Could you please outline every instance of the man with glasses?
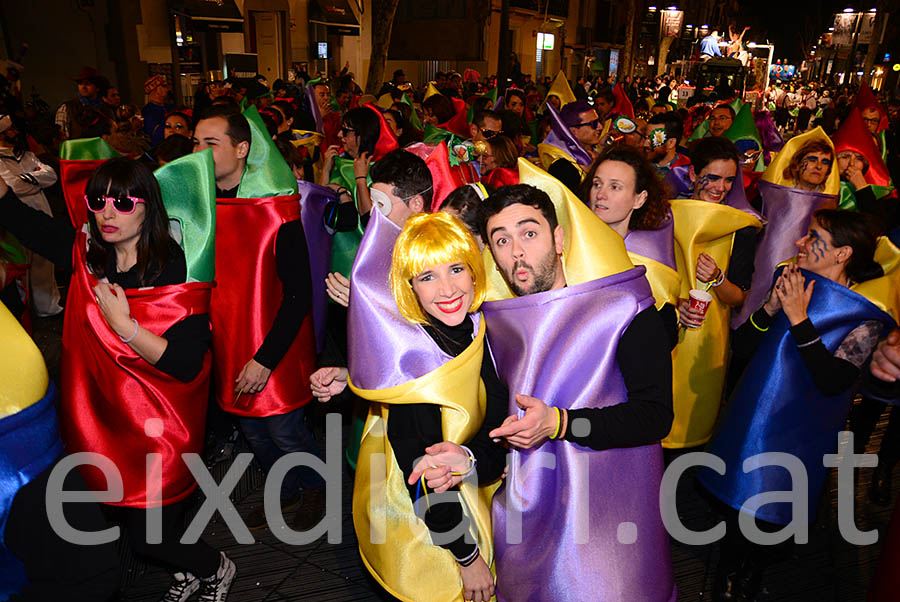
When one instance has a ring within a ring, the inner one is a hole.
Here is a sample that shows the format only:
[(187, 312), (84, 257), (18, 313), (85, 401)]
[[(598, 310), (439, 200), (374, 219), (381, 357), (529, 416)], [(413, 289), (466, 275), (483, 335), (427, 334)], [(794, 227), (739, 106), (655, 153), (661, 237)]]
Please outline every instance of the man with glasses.
[(878, 128), (881, 120), (881, 115), (876, 107), (869, 107), (861, 110), (863, 121), (869, 131), (873, 136), (878, 132)]
[(551, 133), (539, 148), (542, 160), (548, 172), (569, 188), (576, 195), (585, 171), (596, 156), (594, 148), (600, 141), (603, 123), (596, 109), (586, 101), (581, 100), (566, 104), (558, 115), (553, 111), (554, 118), (551, 127)]
[(726, 131), (730, 128), (734, 121), (735, 113), (731, 106), (726, 104), (722, 104), (715, 107), (711, 112), (709, 118), (709, 136), (723, 136)]
[(484, 142), (498, 135), (503, 133), (502, 121), (499, 114), (491, 110), (484, 110), (477, 112), (474, 116), (473, 123), (469, 124), (470, 138), (473, 143)]

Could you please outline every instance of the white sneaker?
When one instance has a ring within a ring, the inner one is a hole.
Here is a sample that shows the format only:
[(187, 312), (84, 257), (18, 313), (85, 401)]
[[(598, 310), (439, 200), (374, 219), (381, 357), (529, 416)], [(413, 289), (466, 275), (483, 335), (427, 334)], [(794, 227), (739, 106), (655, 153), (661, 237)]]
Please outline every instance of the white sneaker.
[(168, 591), (161, 602), (186, 602), (200, 587), (200, 580), (189, 572), (184, 573), (178, 572), (173, 575), (174, 580)]
[(236, 565), (222, 552), (220, 552), (220, 564), (218, 569), (212, 577), (200, 580), (200, 602), (225, 602), (232, 582), (236, 574)]

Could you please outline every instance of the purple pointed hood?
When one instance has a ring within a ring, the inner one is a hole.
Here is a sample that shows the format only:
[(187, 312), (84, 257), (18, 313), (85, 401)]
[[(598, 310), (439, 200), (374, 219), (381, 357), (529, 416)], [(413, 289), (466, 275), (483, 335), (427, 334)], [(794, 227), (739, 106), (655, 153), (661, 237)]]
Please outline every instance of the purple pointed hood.
[(420, 325), (410, 322), (400, 314), (389, 286), (389, 278), (393, 249), (400, 232), (398, 227), (377, 211), (373, 211), (355, 259), (351, 273), (351, 289), (348, 313), (348, 364), (350, 379), (354, 386), (361, 389), (384, 389), (400, 385), (436, 370), (452, 358), (440, 349)]
[(569, 129), (562, 120), (559, 113), (552, 105), (548, 105), (548, 110), (551, 117), (551, 131), (542, 143), (557, 147), (572, 156), (578, 164), (586, 167), (590, 165), (592, 161), (591, 157), (578, 141), (574, 137)]

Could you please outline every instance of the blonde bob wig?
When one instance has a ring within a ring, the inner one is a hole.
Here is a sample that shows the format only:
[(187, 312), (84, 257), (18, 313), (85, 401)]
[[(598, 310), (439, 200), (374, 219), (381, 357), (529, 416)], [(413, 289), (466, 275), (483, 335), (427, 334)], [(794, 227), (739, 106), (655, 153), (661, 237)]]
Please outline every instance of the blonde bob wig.
[(486, 277), (482, 256), (477, 244), (467, 228), (459, 219), (445, 212), (416, 214), (407, 220), (394, 246), (390, 275), (390, 287), (400, 313), (412, 323), (427, 324), (428, 320), (411, 283), (412, 279), (430, 267), (450, 263), (461, 263), (465, 265), (474, 282), (474, 297), (469, 312), (475, 312), (486, 298)]

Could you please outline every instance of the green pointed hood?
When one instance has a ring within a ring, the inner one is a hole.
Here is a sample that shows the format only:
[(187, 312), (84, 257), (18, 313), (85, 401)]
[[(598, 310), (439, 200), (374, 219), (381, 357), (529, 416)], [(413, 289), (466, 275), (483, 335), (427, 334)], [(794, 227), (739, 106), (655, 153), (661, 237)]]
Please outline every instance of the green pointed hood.
[[(755, 122), (752, 111), (752, 107), (749, 103), (745, 103), (737, 113), (735, 118), (730, 128), (722, 135), (726, 138), (737, 144), (741, 141), (753, 141), (758, 149), (764, 150), (761, 137)], [(763, 155), (761, 153), (754, 171), (764, 171)]]
[(708, 116), (696, 128), (688, 139), (690, 141), (696, 140), (704, 137), (708, 135), (710, 124)]
[(416, 129), (420, 131), (424, 129), (423, 125), (419, 118), (417, 114), (414, 106), (412, 102), (407, 93), (404, 92), (402, 98), (401, 102), (406, 105), (410, 107), (411, 111), (409, 119), (411, 125)]
[(450, 150), (450, 164), (455, 167), (461, 162), (456, 150), (458, 146), (466, 146), (467, 161), (471, 159), (473, 146), (471, 142), (450, 131), (429, 124), (425, 124), (424, 144), (431, 146), (439, 145), (444, 140)]
[(262, 198), (297, 194), (297, 184), (293, 173), (268, 134), (255, 106), (250, 106), (243, 113), (249, 123), (251, 131), (251, 143), (246, 166), (237, 194), (238, 198)]
[(180, 225), (182, 234), (180, 243), (185, 253), (188, 281), (212, 282), (215, 278), (215, 202), (216, 198), (215, 171), (211, 148), (176, 159), (157, 169), (154, 174), (160, 186), (163, 201), (170, 220), (176, 220)]
[(84, 160), (88, 161), (97, 160), (105, 160), (120, 157), (120, 153), (111, 147), (106, 141), (98, 137), (96, 138), (84, 138), (64, 141), (60, 148), (60, 160)]

